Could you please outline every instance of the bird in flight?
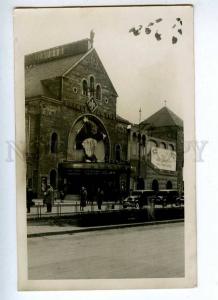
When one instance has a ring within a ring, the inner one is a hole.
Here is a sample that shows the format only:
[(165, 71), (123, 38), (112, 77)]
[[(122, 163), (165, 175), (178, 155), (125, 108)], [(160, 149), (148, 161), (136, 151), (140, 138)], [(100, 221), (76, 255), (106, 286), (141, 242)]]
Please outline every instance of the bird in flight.
[(147, 27), (145, 29), (145, 33), (148, 34), (152, 33), (151, 32), (151, 29)]
[(180, 24), (181, 26), (183, 24), (181, 18), (176, 18), (176, 22), (177, 20)]
[(172, 44), (178, 43), (176, 42), (178, 41), (177, 37), (173, 36), (172, 39)]
[(141, 30), (143, 26), (141, 25), (139, 25), (137, 30), (135, 27), (133, 27), (129, 30), (130, 34), (131, 32), (136, 36), (138, 36), (141, 32)]
[(155, 39), (156, 37), (157, 41), (160, 41), (161, 39), (161, 35), (162, 34), (158, 33), (158, 31), (156, 31), (155, 35)]
[[(163, 21), (165, 21), (161, 18), (158, 18), (146, 24), (144, 28), (145, 32), (146, 35), (150, 35), (152, 32), (156, 30), (154, 36), (158, 42), (159, 41), (162, 40), (162, 33), (160, 33), (161, 29), (161, 24), (158, 24)], [(178, 17), (174, 19), (176, 22), (170, 27), (173, 29), (172, 32), (171, 40), (172, 44), (176, 44), (177, 43), (179, 39), (183, 34), (182, 28), (183, 22), (181, 18)], [(138, 36), (141, 32), (143, 25), (138, 25), (138, 27), (132, 27), (129, 31), (131, 34), (132, 32), (134, 36)]]

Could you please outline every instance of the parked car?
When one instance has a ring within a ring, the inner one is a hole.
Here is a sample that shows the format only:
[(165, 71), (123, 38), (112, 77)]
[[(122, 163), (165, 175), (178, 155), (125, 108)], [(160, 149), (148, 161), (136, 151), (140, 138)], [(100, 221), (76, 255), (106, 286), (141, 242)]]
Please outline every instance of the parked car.
[(146, 205), (148, 205), (148, 198), (154, 197), (155, 196), (155, 192), (152, 190), (135, 190), (133, 191), (132, 191), (131, 195), (134, 196), (138, 196), (139, 198), (139, 207), (141, 208)]
[(137, 196), (130, 196), (126, 197), (123, 201), (123, 208), (133, 207), (136, 208), (140, 208), (139, 201), (139, 197)]
[(182, 193), (180, 197), (179, 195), (176, 199), (176, 205), (180, 206), (183, 205), (184, 205), (184, 193)]
[(154, 198), (154, 201), (156, 205), (162, 205), (164, 207), (170, 204), (171, 205), (175, 204), (175, 206), (178, 202), (178, 198), (179, 194), (177, 190), (170, 189), (166, 190), (168, 189), (164, 190), (159, 190), (156, 194)]

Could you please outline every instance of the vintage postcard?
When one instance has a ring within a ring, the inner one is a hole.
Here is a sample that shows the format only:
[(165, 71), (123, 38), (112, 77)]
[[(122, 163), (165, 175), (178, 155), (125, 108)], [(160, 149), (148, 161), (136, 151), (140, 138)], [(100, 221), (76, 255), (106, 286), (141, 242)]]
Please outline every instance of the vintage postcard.
[(196, 263), (195, 163), (194, 74), (193, 6), (189, 5), (165, 6), (135, 6), (48, 8), (19, 8), (14, 11), (16, 130), (17, 221), (18, 263), (18, 290), (62, 290), (160, 288), (180, 288), (193, 287), (197, 285)]

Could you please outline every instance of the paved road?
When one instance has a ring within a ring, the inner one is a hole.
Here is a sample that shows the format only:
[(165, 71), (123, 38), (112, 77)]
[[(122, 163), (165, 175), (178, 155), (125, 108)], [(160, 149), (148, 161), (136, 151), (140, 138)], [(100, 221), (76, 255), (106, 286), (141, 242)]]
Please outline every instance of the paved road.
[(29, 279), (65, 279), (98, 278), (151, 278), (184, 277), (184, 226), (182, 222), (175, 224), (168, 224), (109, 230), (105, 231), (80, 233), (73, 235), (63, 235), (28, 239)]

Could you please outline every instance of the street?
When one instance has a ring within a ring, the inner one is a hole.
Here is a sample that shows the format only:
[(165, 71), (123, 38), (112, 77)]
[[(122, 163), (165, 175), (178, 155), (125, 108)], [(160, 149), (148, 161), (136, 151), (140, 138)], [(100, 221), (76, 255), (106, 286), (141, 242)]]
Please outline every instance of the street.
[(184, 277), (184, 223), (169, 224), (145, 226), (130, 228), (114, 229), (105, 231), (87, 232), (70, 235), (62, 235), (33, 238), (28, 238), (28, 249), (29, 279), (74, 279), (107, 278), (161, 278)]

